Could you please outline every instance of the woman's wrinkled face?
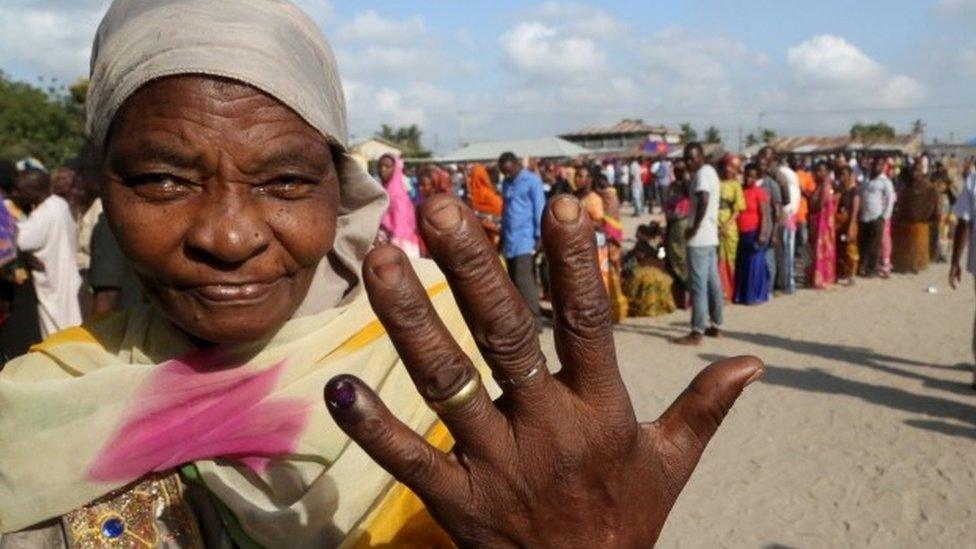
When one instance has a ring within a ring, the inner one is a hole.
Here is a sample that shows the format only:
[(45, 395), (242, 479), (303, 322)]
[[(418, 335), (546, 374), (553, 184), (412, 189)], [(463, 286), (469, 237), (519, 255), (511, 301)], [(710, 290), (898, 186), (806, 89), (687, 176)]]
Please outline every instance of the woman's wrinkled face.
[(339, 186), (330, 148), (324, 137), (283, 104), (250, 86), (203, 76), (178, 76), (152, 81), (130, 97), (116, 115), (106, 146), (104, 199), (106, 212), (121, 247), (132, 263), (150, 297), (177, 326), (200, 341), (214, 343), (250, 342), (271, 336), (294, 314), (306, 295), (319, 261), (331, 250), (336, 232)]

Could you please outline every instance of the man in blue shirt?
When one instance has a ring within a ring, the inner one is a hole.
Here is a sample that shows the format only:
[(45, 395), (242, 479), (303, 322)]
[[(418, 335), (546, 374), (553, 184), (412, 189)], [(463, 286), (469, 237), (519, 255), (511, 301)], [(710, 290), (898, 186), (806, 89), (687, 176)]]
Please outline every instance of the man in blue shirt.
[(535, 283), (534, 264), (534, 255), (541, 241), (541, 220), (545, 205), (545, 198), (542, 181), (539, 176), (528, 170), (523, 169), (517, 157), (512, 152), (505, 152), (499, 159), (498, 165), (503, 178), (503, 196), (504, 204), (501, 228), (501, 244), (510, 277), (529, 307), (535, 318), (538, 331), (542, 328), (539, 300), (539, 291)]

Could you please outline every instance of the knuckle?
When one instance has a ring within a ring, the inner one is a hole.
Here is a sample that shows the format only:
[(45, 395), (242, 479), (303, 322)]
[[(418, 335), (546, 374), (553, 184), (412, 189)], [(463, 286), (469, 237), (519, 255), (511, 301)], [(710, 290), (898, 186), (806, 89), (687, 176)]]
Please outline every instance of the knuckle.
[(358, 438), (363, 445), (371, 447), (381, 447), (391, 441), (391, 431), (386, 421), (379, 417), (369, 417), (360, 422), (357, 431)]
[(517, 361), (536, 360), (536, 355), (533, 351), (537, 344), (535, 325), (527, 311), (506, 299), (499, 302), (489, 310), (487, 323), (484, 330), (478, 339), (481, 347), (494, 358), (504, 361)]
[(433, 358), (428, 361), (428, 367), (425, 372), (424, 378), (421, 382), (421, 392), (427, 400), (437, 402), (451, 397), (466, 383), (470, 380), (473, 369), (469, 360), (461, 353), (447, 351), (437, 352)]
[(431, 325), (432, 310), (430, 304), (410, 293), (401, 293), (389, 303), (385, 320), (397, 329), (410, 333), (429, 329)]
[(436, 457), (433, 450), (428, 447), (420, 445), (409, 445), (399, 449), (400, 458), (403, 464), (399, 474), (401, 481), (409, 485), (414, 485), (419, 484), (431, 478), (435, 469)]
[(611, 324), (611, 315), (608, 300), (602, 287), (583, 292), (578, 299), (565, 304), (559, 308), (559, 315), (564, 327), (579, 339), (586, 341), (608, 339), (608, 328)]
[(440, 263), (442, 268), (447, 274), (459, 279), (476, 278), (484, 276), (494, 268), (497, 260), (496, 253), (486, 253), (486, 248), (483, 235), (480, 237), (473, 232), (466, 222), (465, 229), (451, 236), (449, 241), (440, 250)]

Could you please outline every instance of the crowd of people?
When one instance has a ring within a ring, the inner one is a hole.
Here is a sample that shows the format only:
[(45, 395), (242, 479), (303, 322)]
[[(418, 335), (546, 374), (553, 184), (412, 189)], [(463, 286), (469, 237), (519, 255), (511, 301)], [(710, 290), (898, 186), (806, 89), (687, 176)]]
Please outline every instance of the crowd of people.
[[(545, 321), (539, 299), (547, 296), (547, 262), (540, 249), (542, 211), (547, 200), (561, 194), (575, 194), (594, 226), (602, 272), (616, 322), (628, 317), (656, 316), (682, 309), (692, 310), (692, 331), (675, 343), (696, 345), (709, 336), (720, 336), (726, 304), (757, 305), (795, 292), (798, 285), (821, 290), (835, 285), (852, 286), (858, 277), (888, 277), (893, 272), (920, 273), (930, 261), (947, 262), (956, 200), (964, 178), (975, 177), (972, 159), (959, 163), (949, 158), (842, 154), (817, 157), (779, 154), (768, 146), (751, 158), (733, 154), (708, 159), (701, 144), (691, 143), (682, 158), (654, 157), (522, 161), (512, 152), (491, 163), (405, 165), (401, 158), (387, 154), (373, 164), (373, 174), (388, 192), (389, 206), (383, 217), (376, 243), (394, 243), (412, 257), (428, 256), (418, 223), (418, 211), (434, 194), (449, 193), (464, 199), (478, 216), (542, 330)], [(7, 357), (17, 356), (45, 337), (90, 317), (143, 300), (136, 278), (128, 268), (106, 220), (83, 154), (50, 172), (36, 159), (0, 163), (0, 188), (6, 198), (0, 216), (0, 321), (0, 346)], [(635, 216), (651, 215), (629, 239), (620, 220), (625, 211)]]
[(4, 197), (0, 215), (0, 348), (6, 360), (23, 354), (30, 346), (59, 331), (81, 324), (83, 320), (140, 302), (144, 298), (137, 278), (128, 266), (104, 215), (95, 177), (87, 153), (83, 151), (79, 156), (50, 171), (33, 157), (16, 162), (0, 161), (0, 190)]
[[(538, 254), (539, 220), (545, 200), (564, 193), (577, 196), (595, 229), (602, 272), (616, 321), (629, 316), (656, 316), (684, 308), (692, 310), (692, 332), (674, 343), (697, 345), (707, 336), (720, 337), (725, 304), (760, 305), (775, 297), (792, 295), (800, 285), (821, 291), (835, 285), (853, 286), (858, 278), (888, 278), (893, 272), (919, 273), (932, 261), (945, 262), (954, 218), (953, 207), (964, 179), (975, 177), (972, 160), (888, 154), (830, 154), (821, 156), (781, 154), (769, 145), (750, 158), (732, 154), (707, 159), (703, 145), (691, 142), (680, 159), (663, 155), (627, 158), (520, 161), (514, 153), (505, 153), (496, 163), (440, 166), (429, 164), (404, 169), (401, 161), (389, 155), (378, 162), (377, 176), (390, 195), (391, 205), (382, 225), (381, 239), (399, 244), (408, 254), (424, 254), (416, 223), (416, 208), (433, 194), (447, 192), (466, 199), (479, 216), (505, 260), (511, 276), (543, 326), (538, 297), (546, 293), (546, 259)], [(650, 222), (639, 226), (628, 250), (621, 220), (624, 208), (635, 216), (651, 213)]]

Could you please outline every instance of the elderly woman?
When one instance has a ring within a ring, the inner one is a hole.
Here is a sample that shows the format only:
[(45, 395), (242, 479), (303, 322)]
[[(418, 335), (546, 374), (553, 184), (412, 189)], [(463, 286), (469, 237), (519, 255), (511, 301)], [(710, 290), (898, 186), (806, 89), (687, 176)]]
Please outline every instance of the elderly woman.
[[(614, 358), (609, 308), (596, 263), (591, 224), (573, 197), (558, 198), (544, 213), (544, 247), (551, 261), (559, 375), (550, 375), (529, 312), (503, 271), (475, 216), (451, 195), (436, 195), (426, 202), (419, 223), (435, 263), (409, 260), (397, 247), (382, 245), (367, 254), (386, 206), (383, 189), (347, 156), (344, 98), (331, 50), (313, 23), (296, 8), (279, 0), (115, 0), (99, 29), (93, 51), (87, 127), (103, 158), (105, 211), (121, 246), (140, 278), (152, 304), (57, 334), (7, 366), (0, 376), (0, 546), (298, 547), (441, 546), (472, 546), (645, 547), (652, 544), (713, 433), (744, 387), (761, 376), (762, 364), (751, 358), (730, 359), (706, 369), (656, 423), (638, 424)], [(502, 391), (496, 401), (481, 380), (479, 365), (487, 365)]]

